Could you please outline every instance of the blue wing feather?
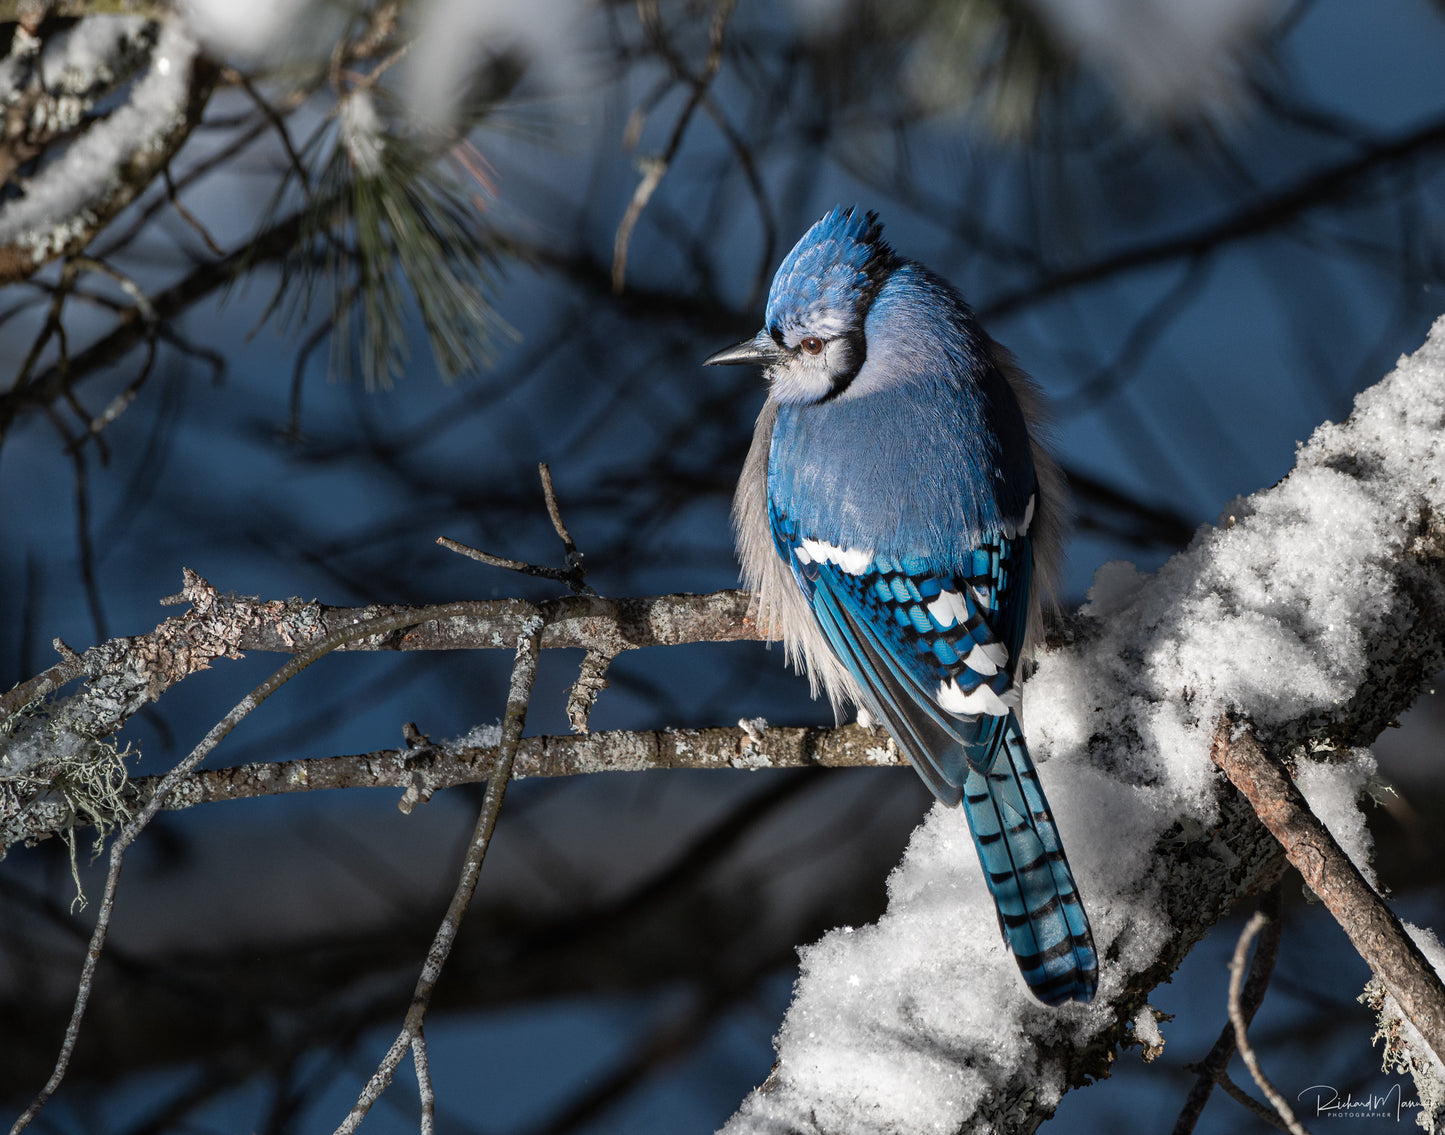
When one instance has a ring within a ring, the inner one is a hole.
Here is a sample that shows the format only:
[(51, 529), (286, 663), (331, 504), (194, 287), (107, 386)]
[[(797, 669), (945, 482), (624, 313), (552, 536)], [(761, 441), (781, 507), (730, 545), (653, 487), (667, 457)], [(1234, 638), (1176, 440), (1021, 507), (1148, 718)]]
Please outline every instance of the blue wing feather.
[(770, 504), (771, 529), (777, 551), (789, 564), (828, 643), (857, 683), (868, 708), (885, 726), (933, 792), (947, 804), (963, 804), (1004, 935), (1032, 992), (1048, 1004), (1091, 1000), (1097, 984), (1097, 957), (1079, 896), (1015, 712), (957, 712), (939, 703), (950, 682), (953, 698), (966, 699), (985, 684), (1000, 701), (1010, 696), (1025, 632), (1032, 559), (1027, 537), (993, 533), (980, 540), (970, 560), (951, 572), (922, 556), (874, 557), (858, 572), (819, 556), (819, 544), (807, 545), (796, 524)]

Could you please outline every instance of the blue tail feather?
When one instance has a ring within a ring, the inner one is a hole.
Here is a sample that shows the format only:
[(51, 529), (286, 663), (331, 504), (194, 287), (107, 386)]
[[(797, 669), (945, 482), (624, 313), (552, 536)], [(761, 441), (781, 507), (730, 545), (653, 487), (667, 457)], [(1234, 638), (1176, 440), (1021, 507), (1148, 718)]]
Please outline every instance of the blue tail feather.
[(1001, 929), (1033, 994), (1049, 1005), (1091, 1000), (1097, 987), (1097, 956), (1075, 883), (1016, 718), (1010, 713), (987, 774), (971, 767), (963, 788), (963, 804), (989, 889), (997, 907)]

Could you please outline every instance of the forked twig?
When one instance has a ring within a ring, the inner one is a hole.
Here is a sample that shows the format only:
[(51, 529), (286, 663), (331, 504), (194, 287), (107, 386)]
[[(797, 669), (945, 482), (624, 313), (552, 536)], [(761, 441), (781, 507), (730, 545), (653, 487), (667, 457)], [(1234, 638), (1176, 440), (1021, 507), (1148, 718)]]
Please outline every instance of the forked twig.
[(1247, 1032), (1248, 1024), (1241, 1006), (1241, 992), (1244, 980), (1245, 962), (1251, 942), (1269, 920), (1265, 914), (1257, 911), (1246, 925), (1238, 941), (1230, 964), (1229, 1015), (1234, 1028), (1235, 1042), (1240, 1054), (1256, 1083), (1284, 1122), (1286, 1129), (1294, 1135), (1307, 1135), (1306, 1129), (1296, 1119), (1288, 1103), (1265, 1075), (1249, 1042)]
[[(1260, 907), (1269, 920), (1261, 934), (1241, 997), (1241, 1013), (1246, 1023), (1250, 1022), (1261, 1004), (1269, 983), (1278, 953), (1282, 930), (1283, 886), (1278, 883), (1263, 896)], [(1189, 1071), (1198, 1071), (1198, 1078), (1186, 1099), (1171, 1135), (1190, 1135), (1209, 1100), (1214, 1086), (1218, 1084), (1228, 1089), (1226, 1068), (1235, 1050), (1235, 1036), (1232, 1022), (1226, 1022), (1208, 1055), (1196, 1066), (1188, 1066)]]
[(596, 592), (585, 581), (586, 571), (581, 554), (563, 522), (553, 486), (549, 466), (540, 462), (539, 469), (547, 510), (554, 528), (564, 545), (567, 567), (562, 569), (533, 564), (495, 555), (445, 537), (438, 537), (436, 542), (447, 549), (482, 563), (530, 576), (565, 583), (574, 594), (595, 596)]
[[(692, 86), (691, 96), (677, 119), (663, 153), (640, 162), (643, 174), (621, 220), (615, 237), (612, 282), (614, 291), (620, 293), (624, 287), (628, 249), (633, 230), (645, 207), (679, 150), (693, 116), (706, 97), (707, 89), (720, 68), (723, 43), (723, 32), (737, 0), (720, 0), (710, 31), (708, 53), (699, 76), (691, 76), (674, 56), (671, 61), (678, 76)], [(662, 41), (661, 26), (655, 3), (644, 2), (638, 4), (643, 20), (655, 40)]]

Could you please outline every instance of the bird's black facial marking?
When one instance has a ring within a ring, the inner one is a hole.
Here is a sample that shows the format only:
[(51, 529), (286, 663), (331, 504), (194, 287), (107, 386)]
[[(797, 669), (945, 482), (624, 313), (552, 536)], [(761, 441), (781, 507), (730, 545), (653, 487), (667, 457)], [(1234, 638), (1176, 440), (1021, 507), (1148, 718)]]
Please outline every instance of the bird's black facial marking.
[(847, 345), (847, 366), (832, 375), (830, 388), (818, 402), (820, 404), (828, 402), (843, 394), (858, 374), (866, 360), (867, 351), (866, 338), (862, 329), (858, 328), (847, 332), (839, 338)]

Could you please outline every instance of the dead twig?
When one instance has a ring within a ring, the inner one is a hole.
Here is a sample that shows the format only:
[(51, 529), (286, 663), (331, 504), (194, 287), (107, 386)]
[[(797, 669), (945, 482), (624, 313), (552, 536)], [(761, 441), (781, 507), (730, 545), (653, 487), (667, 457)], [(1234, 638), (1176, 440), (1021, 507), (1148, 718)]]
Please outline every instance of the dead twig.
[(547, 510), (555, 531), (563, 542), (567, 566), (561, 569), (532, 564), (487, 553), (446, 537), (438, 537), (436, 542), (447, 549), (482, 563), (530, 576), (565, 583), (574, 594), (584, 596), (596, 596), (596, 592), (585, 581), (585, 569), (582, 556), (562, 520), (548, 465), (541, 462), (538, 467), (542, 483)]
[(1247, 1032), (1248, 1026), (1241, 1004), (1241, 992), (1244, 981), (1245, 961), (1251, 942), (1269, 920), (1265, 914), (1257, 911), (1249, 920), (1239, 938), (1230, 964), (1229, 1015), (1234, 1029), (1235, 1041), (1241, 1056), (1255, 1081), (1284, 1122), (1285, 1129), (1295, 1135), (1308, 1135), (1296, 1119), (1288, 1103), (1265, 1075), (1249, 1042)]
[[(436, 934), (415, 987), (402, 1030), (363, 1089), (349, 1113), (336, 1130), (336, 1135), (351, 1135), (389, 1085), (405, 1053), (417, 1044), (433, 990), (443, 969), (475, 889), (510, 778), (525, 721), (540, 652), (540, 635), (543, 619), (534, 614), (529, 633), (519, 636), (502, 729), (502, 739), (454, 894)], [(429, 1076), (420, 1083), (424, 1101), (430, 1086)], [(424, 1049), (418, 1050), (417, 1060), (424, 1060)]]
[(1325, 904), (1360, 955), (1377, 975), (1437, 1056), (1445, 1052), (1445, 985), (1403, 927), (1350, 860), (1251, 731), (1225, 719), (1217, 727), (1210, 756), (1246, 798), (1315, 895)]
[[(1278, 953), (1282, 929), (1283, 887), (1278, 883), (1262, 897), (1260, 909), (1269, 919), (1262, 932), (1240, 999), (1240, 1011), (1246, 1025), (1252, 1020), (1265, 995)], [(1225, 1085), (1227, 1066), (1236, 1049), (1233, 1021), (1225, 1024), (1211, 1050), (1202, 1062), (1188, 1068), (1198, 1072), (1198, 1078), (1188, 1095), (1171, 1135), (1190, 1135), (1210, 1097), (1215, 1084)]]

